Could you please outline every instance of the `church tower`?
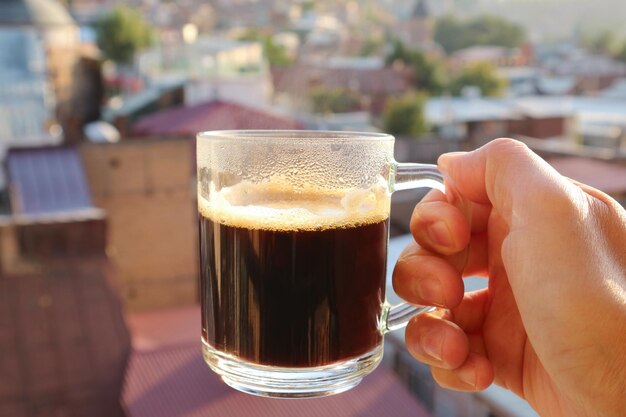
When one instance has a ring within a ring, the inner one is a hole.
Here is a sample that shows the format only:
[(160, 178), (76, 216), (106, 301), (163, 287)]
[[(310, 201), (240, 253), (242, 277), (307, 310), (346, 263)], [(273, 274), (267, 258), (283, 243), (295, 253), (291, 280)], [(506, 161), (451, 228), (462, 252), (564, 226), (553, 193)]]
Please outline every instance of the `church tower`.
[(427, 0), (417, 0), (407, 24), (406, 42), (413, 47), (420, 49), (429, 49), (433, 42), (434, 36), (435, 20), (431, 13)]

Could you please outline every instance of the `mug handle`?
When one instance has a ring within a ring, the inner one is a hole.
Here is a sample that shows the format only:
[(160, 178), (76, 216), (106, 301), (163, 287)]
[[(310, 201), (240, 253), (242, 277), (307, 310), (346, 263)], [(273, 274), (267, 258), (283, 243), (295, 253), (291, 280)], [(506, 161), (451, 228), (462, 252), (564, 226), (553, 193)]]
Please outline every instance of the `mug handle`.
[[(440, 190), (445, 193), (445, 189), (443, 177), (436, 165), (428, 164), (406, 163), (393, 163), (391, 173), (391, 192), (427, 187)], [(410, 319), (417, 315), (433, 311), (437, 307), (427, 306), (417, 306), (406, 303), (402, 303), (392, 306), (386, 303), (383, 309), (382, 322), (382, 334), (405, 327)]]

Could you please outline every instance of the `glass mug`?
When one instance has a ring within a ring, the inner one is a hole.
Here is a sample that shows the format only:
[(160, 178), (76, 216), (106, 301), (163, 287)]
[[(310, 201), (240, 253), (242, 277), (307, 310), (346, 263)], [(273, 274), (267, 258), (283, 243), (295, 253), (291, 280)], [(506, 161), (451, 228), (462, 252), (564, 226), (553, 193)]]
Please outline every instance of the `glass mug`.
[(197, 134), (198, 193), (201, 271), (202, 343), (205, 362), (231, 387), (247, 393), (271, 397), (313, 397), (335, 394), (354, 387), (381, 362), (383, 351), (383, 334), (404, 327), (410, 318), (434, 308), (404, 304), (389, 306), (385, 300), (387, 251), (391, 194), (395, 191), (428, 186), (444, 191), (442, 176), (434, 165), (398, 163), (393, 158), (394, 137), (375, 133), (309, 131), (214, 131)]

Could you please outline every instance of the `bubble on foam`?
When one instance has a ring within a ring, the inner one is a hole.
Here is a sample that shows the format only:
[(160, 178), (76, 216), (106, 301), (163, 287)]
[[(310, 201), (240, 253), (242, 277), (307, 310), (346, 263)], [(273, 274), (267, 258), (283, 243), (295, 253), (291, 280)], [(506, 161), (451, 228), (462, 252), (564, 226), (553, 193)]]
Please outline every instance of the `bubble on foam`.
[(386, 181), (381, 177), (370, 187), (357, 189), (328, 191), (312, 187), (295, 187), (283, 179), (274, 177), (268, 181), (260, 183), (241, 182), (231, 187), (224, 187), (218, 191), (213, 183), (210, 184), (209, 199), (199, 197), (199, 209), (203, 216), (220, 223), (240, 227), (276, 230), (314, 230), (343, 227), (349, 227), (383, 221), (388, 217), (390, 202), (390, 198)]
[(387, 184), (383, 177), (379, 176), (376, 183), (367, 188), (357, 189), (352, 190), (345, 194), (341, 200), (341, 205), (347, 213), (354, 213), (356, 212), (364, 214), (377, 210), (379, 202), (388, 198), (387, 191)]

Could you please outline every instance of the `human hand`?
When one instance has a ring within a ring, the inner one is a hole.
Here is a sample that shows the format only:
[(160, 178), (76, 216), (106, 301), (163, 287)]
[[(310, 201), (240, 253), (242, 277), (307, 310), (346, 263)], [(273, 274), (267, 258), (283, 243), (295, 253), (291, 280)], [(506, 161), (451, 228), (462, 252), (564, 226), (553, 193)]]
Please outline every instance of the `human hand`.
[[(416, 242), (405, 249), (394, 270), (394, 290), (409, 302), (443, 307), (436, 312), (418, 316), (411, 321), (406, 332), (407, 347), (415, 358), (430, 365), (434, 379), (445, 388), (468, 391), (482, 390), (494, 382), (525, 398), (542, 416), (623, 416), (626, 411), (626, 212), (618, 203), (599, 191), (564, 178), (524, 145), (511, 139), (498, 139), (473, 152), (442, 155), (438, 163), (447, 183), (446, 196), (434, 190), (416, 207), (411, 220), (411, 230)], [(489, 279), (488, 289), (464, 294), (461, 276), (483, 276)]]

